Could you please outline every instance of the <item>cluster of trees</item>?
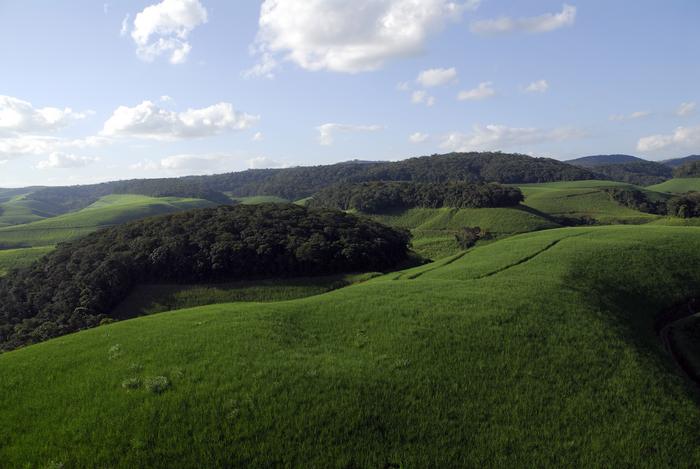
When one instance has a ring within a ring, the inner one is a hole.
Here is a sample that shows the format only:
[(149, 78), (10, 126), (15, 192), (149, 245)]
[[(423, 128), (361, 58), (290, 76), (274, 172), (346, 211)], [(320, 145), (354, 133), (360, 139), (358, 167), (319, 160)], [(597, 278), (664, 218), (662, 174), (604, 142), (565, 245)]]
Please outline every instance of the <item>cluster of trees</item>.
[(688, 163), (678, 167), (673, 170), (673, 176), (677, 178), (689, 178), (700, 177), (700, 161), (692, 161)]
[(382, 213), (394, 210), (418, 207), (427, 208), (438, 208), (442, 207), (465, 208), (500, 207), (515, 206), (525, 199), (518, 188), (489, 183), (473, 183), (457, 182), (435, 183), (397, 182), (376, 181), (361, 183), (341, 183), (322, 189), (307, 203), (311, 207), (333, 208), (343, 210), (357, 210), (368, 213)]
[(610, 197), (622, 205), (642, 212), (683, 218), (700, 217), (700, 192), (691, 192), (681, 195), (673, 196), (669, 198), (653, 200), (649, 198), (647, 194), (642, 191), (631, 188), (611, 188), (606, 190)]
[(188, 283), (223, 278), (239, 278), (305, 276), (345, 272), (386, 270), (405, 260), (408, 250), (409, 236), (407, 232), (390, 228), (370, 220), (333, 210), (313, 210), (289, 204), (263, 204), (251, 206), (222, 206), (145, 219), (97, 232), (75, 242), (59, 245), (56, 250), (27, 268), (19, 270), (0, 280), (0, 349), (6, 350), (96, 325), (110, 317), (110, 313), (138, 283), (163, 281)]
[(114, 193), (129, 193), (156, 196), (171, 196), (198, 197), (222, 203), (230, 203), (224, 193), (228, 193), (235, 197), (270, 195), (293, 200), (310, 196), (324, 188), (340, 182), (396, 181), (435, 182), (459, 181), (464, 182), (537, 183), (568, 180), (597, 179), (602, 178), (590, 170), (547, 158), (535, 158), (525, 155), (491, 152), (487, 153), (454, 153), (413, 158), (396, 162), (377, 162), (353, 161), (330, 165), (276, 169), (262, 169), (207, 176), (191, 176), (180, 178), (121, 181), (94, 185), (40, 189), (30, 196), (38, 200), (56, 202), (71, 210), (85, 207), (102, 196)]
[(597, 165), (592, 169), (598, 173), (601, 178), (638, 185), (646, 186), (660, 183), (672, 177), (673, 171), (671, 168), (663, 164), (649, 161), (635, 161), (626, 163)]
[(688, 193), (670, 198), (667, 202), (667, 211), (668, 215), (674, 216), (682, 218), (700, 217), (700, 192), (690, 192)]
[(656, 200), (651, 200), (645, 192), (633, 188), (619, 187), (609, 188), (605, 190), (612, 200), (626, 207), (646, 213), (665, 215), (667, 212), (667, 201), (662, 199)]
[(491, 239), (491, 236), (489, 232), (477, 226), (475, 227), (462, 227), (455, 235), (455, 239), (459, 247), (464, 250), (471, 248), (480, 240), (485, 239)]

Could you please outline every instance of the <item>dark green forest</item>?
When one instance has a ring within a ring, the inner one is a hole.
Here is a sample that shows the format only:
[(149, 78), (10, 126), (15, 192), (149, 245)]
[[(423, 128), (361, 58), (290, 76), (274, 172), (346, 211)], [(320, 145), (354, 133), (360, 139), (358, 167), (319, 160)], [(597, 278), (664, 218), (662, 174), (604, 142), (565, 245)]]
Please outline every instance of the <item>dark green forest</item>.
[(357, 210), (368, 213), (382, 213), (394, 210), (413, 208), (439, 208), (444, 207), (465, 208), (505, 207), (517, 205), (525, 199), (520, 189), (489, 183), (472, 183), (456, 182), (434, 183), (396, 182), (377, 181), (361, 183), (343, 183), (334, 185), (324, 189), (315, 194), (308, 204), (311, 207), (347, 210)]
[(700, 161), (692, 161), (690, 162), (678, 167), (673, 170), (673, 176), (679, 178), (700, 177)]
[(194, 176), (166, 179), (144, 179), (71, 187), (61, 187), (41, 189), (30, 195), (32, 199), (57, 203), (71, 210), (82, 208), (102, 196), (114, 193), (126, 193), (153, 196), (199, 197), (219, 203), (231, 203), (223, 193), (229, 193), (235, 197), (270, 195), (292, 200), (308, 197), (328, 186), (342, 182), (394, 181), (437, 182), (459, 181), (464, 182), (532, 183), (592, 179), (600, 179), (600, 176), (587, 169), (574, 166), (550, 158), (534, 158), (526, 155), (492, 152), (488, 153), (456, 153), (418, 157), (396, 162), (368, 162), (352, 161), (330, 165), (276, 169), (260, 169), (207, 176)]
[(593, 168), (594, 171), (606, 179), (638, 185), (646, 186), (660, 183), (672, 177), (674, 171), (669, 167), (660, 163), (649, 161), (636, 161), (627, 163), (598, 165)]
[(222, 206), (145, 219), (94, 233), (78, 241), (59, 245), (57, 249), (32, 265), (0, 280), (0, 349), (7, 350), (97, 325), (110, 317), (110, 312), (138, 284), (164, 281), (189, 283), (221, 279), (287, 277), (388, 270), (405, 260), (408, 252), (409, 236), (407, 232), (387, 227), (371, 220), (332, 210), (313, 210), (290, 204), (262, 204), (249, 206)]

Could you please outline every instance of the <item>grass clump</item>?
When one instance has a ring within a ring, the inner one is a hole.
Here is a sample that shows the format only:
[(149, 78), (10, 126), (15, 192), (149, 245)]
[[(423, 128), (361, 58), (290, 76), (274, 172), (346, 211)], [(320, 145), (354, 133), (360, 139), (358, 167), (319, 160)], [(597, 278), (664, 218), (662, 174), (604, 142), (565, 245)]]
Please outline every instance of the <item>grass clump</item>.
[(142, 383), (140, 378), (136, 377), (131, 377), (133, 378), (128, 378), (122, 381), (121, 385), (123, 389), (131, 390), (140, 388)]
[(144, 380), (144, 386), (146, 390), (152, 393), (156, 394), (160, 394), (164, 392), (170, 388), (171, 384), (170, 380), (164, 376), (156, 376), (154, 377), (149, 377)]

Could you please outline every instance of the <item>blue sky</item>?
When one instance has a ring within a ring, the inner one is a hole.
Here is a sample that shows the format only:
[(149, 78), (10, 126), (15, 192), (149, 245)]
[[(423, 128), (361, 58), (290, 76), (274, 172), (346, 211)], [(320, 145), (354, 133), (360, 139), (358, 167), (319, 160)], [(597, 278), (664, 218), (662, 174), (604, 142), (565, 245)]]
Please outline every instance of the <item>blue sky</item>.
[(79, 1), (0, 1), (0, 187), (75, 184), (136, 177), (160, 177), (225, 172), (250, 168), (324, 164), (356, 158), (391, 160), (447, 151), (502, 150), (563, 159), (598, 153), (630, 153), (656, 160), (700, 153), (700, 64), (698, 59), (700, 3), (694, 0), (636, 1), (376, 0), (313, 0), (217, 1), (213, 0)]

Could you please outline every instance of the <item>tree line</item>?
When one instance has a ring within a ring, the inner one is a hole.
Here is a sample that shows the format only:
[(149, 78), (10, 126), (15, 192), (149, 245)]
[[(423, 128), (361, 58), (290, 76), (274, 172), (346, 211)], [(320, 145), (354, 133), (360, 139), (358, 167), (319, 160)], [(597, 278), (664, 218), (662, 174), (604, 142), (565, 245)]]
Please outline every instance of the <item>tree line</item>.
[(102, 230), (77, 241), (59, 245), (56, 250), (27, 268), (14, 271), (0, 281), (0, 349), (6, 350), (97, 325), (110, 317), (110, 313), (137, 284), (163, 281), (187, 283), (220, 279), (307, 276), (359, 271), (385, 271), (406, 259), (410, 237), (407, 232), (387, 227), (371, 220), (332, 210), (313, 210), (289, 204), (262, 204), (251, 206), (222, 206), (145, 219)]
[(632, 209), (647, 213), (684, 218), (700, 217), (700, 192), (690, 192), (685, 194), (652, 200), (645, 192), (632, 188), (610, 188), (605, 190), (612, 199), (622, 205)]
[(438, 208), (443, 207), (464, 208), (505, 207), (517, 205), (524, 200), (523, 194), (518, 188), (489, 183), (474, 183), (456, 182), (434, 183), (398, 182), (377, 181), (360, 183), (341, 183), (323, 189), (314, 195), (307, 204), (311, 207), (346, 210), (356, 210), (367, 213), (382, 213), (394, 210), (413, 208)]
[(692, 162), (685, 164), (674, 169), (673, 173), (674, 177), (679, 178), (691, 178), (700, 177), (700, 161), (692, 161)]
[(328, 186), (342, 182), (353, 183), (375, 181), (407, 181), (433, 183), (458, 182), (536, 183), (603, 178), (592, 171), (549, 158), (536, 158), (525, 155), (494, 152), (479, 153), (475, 152), (425, 156), (394, 162), (375, 162), (353, 161), (329, 165), (275, 169), (261, 169), (206, 176), (191, 176), (179, 178), (130, 180), (82, 186), (39, 189), (28, 197), (36, 200), (51, 201), (73, 210), (86, 206), (103, 196), (114, 193), (127, 193), (156, 196), (198, 197), (221, 203), (230, 203), (224, 193), (237, 197), (270, 195), (292, 200), (308, 197)]

